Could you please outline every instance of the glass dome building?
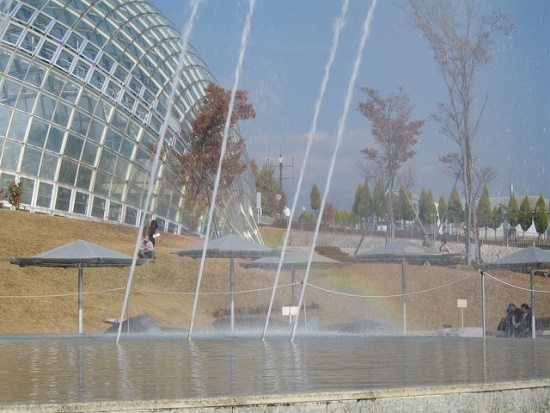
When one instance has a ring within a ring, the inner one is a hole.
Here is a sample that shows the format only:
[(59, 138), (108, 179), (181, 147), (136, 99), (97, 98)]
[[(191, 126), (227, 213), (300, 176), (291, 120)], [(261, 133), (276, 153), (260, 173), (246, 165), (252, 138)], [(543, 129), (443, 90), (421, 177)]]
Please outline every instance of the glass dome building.
[[(139, 226), (142, 219), (155, 217), (162, 231), (186, 234), (187, 226), (181, 210), (186, 193), (169, 162), (160, 162), (149, 209), (144, 208), (156, 146), (164, 120), (168, 117), (165, 145), (172, 153), (185, 152), (193, 118), (199, 110), (205, 87), (215, 80), (194, 48), (188, 45), (183, 69), (178, 75), (176, 92), (171, 106), (168, 101), (181, 50), (181, 33), (161, 13), (145, 0), (0, 0), (0, 188), (6, 190), (10, 182), (22, 182), (22, 206), (31, 211)], [(213, 228), (217, 235), (235, 231), (252, 239), (258, 238), (254, 221), (255, 193), (253, 177), (249, 168), (234, 182), (231, 194), (217, 210)], [(230, 139), (241, 139), (237, 131), (232, 131)]]

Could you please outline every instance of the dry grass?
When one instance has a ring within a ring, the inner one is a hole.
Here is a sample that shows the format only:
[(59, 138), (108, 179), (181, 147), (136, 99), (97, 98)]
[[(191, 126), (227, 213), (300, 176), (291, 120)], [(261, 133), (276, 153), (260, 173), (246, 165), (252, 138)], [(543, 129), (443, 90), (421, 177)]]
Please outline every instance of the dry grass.
[[(83, 239), (128, 254), (133, 253), (137, 230), (131, 227), (4, 210), (0, 210), (3, 240), (0, 246), (0, 334), (19, 333), (74, 333), (77, 329), (77, 269), (19, 267), (8, 263), (11, 256), (31, 256), (79, 239)], [(305, 294), (308, 318), (318, 317), (322, 328), (366, 319), (391, 324), (401, 329), (402, 298), (366, 298), (401, 294), (402, 269), (400, 264), (352, 264), (330, 269), (312, 269), (309, 279), (310, 286)], [(157, 263), (136, 268), (129, 301), (130, 315), (149, 314), (165, 328), (187, 328), (190, 322), (200, 260), (177, 257), (169, 252), (187, 248), (202, 241), (196, 238), (163, 233), (157, 240)], [(407, 327), (409, 331), (435, 330), (445, 325), (461, 326), (461, 311), (457, 307), (457, 299), (466, 299), (469, 305), (464, 311), (464, 326), (481, 326), (481, 286), (479, 274), (471, 267), (410, 266), (406, 267), (408, 293), (431, 290), (427, 293), (408, 295), (407, 300)], [(84, 273), (84, 331), (88, 333), (104, 332), (108, 326), (102, 320), (110, 317), (119, 318), (130, 269), (85, 268)], [(205, 264), (195, 322), (195, 328), (209, 328), (229, 312), (229, 259), (208, 259)], [(275, 276), (275, 270), (244, 269), (235, 261), (235, 305), (237, 317), (264, 320)], [(495, 328), (509, 302), (530, 302), (530, 292), (513, 288), (489, 278), (486, 283), (487, 311), (487, 325), (490, 330)], [(290, 271), (281, 273), (275, 306), (291, 305)], [(508, 284), (529, 289), (529, 275), (504, 271), (489, 273)], [(261, 228), (263, 239), (271, 247), (282, 243), (282, 229)], [(550, 296), (539, 292), (536, 296), (538, 317), (550, 317)], [(550, 291), (550, 279), (536, 277), (536, 290)], [(286, 322), (278, 310), (273, 312), (273, 318)], [(298, 271), (298, 279), (303, 278), (303, 271)], [(298, 285), (295, 296), (301, 293)]]

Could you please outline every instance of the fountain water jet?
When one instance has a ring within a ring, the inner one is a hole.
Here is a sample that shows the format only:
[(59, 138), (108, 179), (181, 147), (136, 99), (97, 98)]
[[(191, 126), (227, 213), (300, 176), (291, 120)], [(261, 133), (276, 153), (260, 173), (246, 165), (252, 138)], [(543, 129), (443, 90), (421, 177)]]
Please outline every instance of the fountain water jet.
[(329, 191), (336, 158), (341, 141), (350, 104), (353, 91), (361, 62), (361, 58), (364, 47), (370, 31), (370, 27), (376, 5), (378, 0), (373, 0), (367, 14), (364, 24), (360, 43), (352, 74), (349, 84), (342, 117), (340, 119), (337, 140), (330, 166), (322, 201), (311, 246), (310, 255), (304, 278), (302, 290), (298, 306), (298, 314), (295, 319), (291, 337), (291, 341), (294, 340), (297, 328), (300, 310), (303, 302), (308, 278), (311, 267), (311, 263), (319, 231), (321, 220)]
[[(191, 15), (185, 26), (183, 31), (181, 49), (176, 70), (172, 78), (170, 94), (168, 99), (167, 106), (166, 115), (160, 130), (159, 140), (157, 144), (149, 182), (144, 208), (146, 212), (149, 208), (160, 157), (163, 147), (170, 116), (180, 74), (184, 67), (184, 59), (187, 52), (188, 40), (198, 12), (198, 7), (201, 0), (193, 0), (191, 7)], [(133, 260), (131, 267), (120, 318), (119, 320), (123, 320), (127, 306), (132, 282), (136, 265), (140, 241), (145, 225), (145, 218), (140, 224), (134, 251)], [(119, 322), (118, 332), (116, 338), (116, 343), (119, 343), (122, 327), (122, 322)]]
[(240, 73), (245, 52), (247, 40), (251, 25), (251, 20), (253, 15), (255, 4), (255, 0), (250, 0), (250, 5), (242, 35), (239, 57), (235, 74), (235, 79), (231, 93), (230, 101), (224, 129), (219, 162), (214, 187), (212, 194), (204, 243), (203, 248), (203, 252), (201, 260), (195, 297), (193, 307), (191, 321), (188, 334), (188, 340), (191, 340), (198, 299), (205, 261), (213, 215), (217, 193), (221, 175), (221, 169), (226, 148), (230, 124), (237, 88), (239, 83)]
[[(318, 118), (320, 110), (330, 75), (331, 68), (334, 61), (338, 46), (339, 36), (345, 21), (345, 16), (349, 7), (349, 0), (345, 0), (342, 6), (340, 17), (335, 21), (334, 34), (331, 49), (329, 55), (329, 59), (327, 62), (319, 96), (316, 102), (313, 119), (310, 131), (308, 135), (307, 145), (293, 202), (290, 213), (290, 217), (294, 216), (308, 159), (314, 135), (316, 131)], [(292, 223), (292, 219), (288, 219), (287, 229), (285, 234), (278, 267), (272, 293), (265, 324), (261, 339), (265, 341), (269, 320), (271, 314), (276, 291), (282, 267)]]

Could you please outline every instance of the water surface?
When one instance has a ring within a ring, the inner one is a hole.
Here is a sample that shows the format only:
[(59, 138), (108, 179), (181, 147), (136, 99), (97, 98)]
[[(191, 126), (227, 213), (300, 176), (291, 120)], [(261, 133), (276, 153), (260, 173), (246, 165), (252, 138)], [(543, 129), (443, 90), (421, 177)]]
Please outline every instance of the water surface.
[(133, 401), (235, 396), (310, 393), (427, 386), (450, 384), (483, 383), (550, 378), (550, 340), (489, 338), (415, 337), (320, 336), (310, 335), (299, 337), (291, 344), (288, 336), (269, 338), (265, 341), (248, 337), (199, 337), (190, 341), (183, 335), (157, 336), (123, 335), (118, 346), (111, 335), (53, 336), (1, 336), (0, 341), (0, 404), (69, 403), (107, 401)]

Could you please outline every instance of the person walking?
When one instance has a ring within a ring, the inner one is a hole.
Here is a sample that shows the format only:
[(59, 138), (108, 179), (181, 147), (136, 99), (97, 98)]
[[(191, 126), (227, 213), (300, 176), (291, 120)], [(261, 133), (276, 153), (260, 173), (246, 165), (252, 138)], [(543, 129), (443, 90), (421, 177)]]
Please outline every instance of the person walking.
[(148, 236), (150, 241), (152, 242), (153, 246), (155, 246), (155, 234), (157, 233), (158, 229), (158, 224), (156, 220), (152, 220), (149, 226), (147, 234)]

